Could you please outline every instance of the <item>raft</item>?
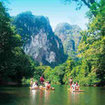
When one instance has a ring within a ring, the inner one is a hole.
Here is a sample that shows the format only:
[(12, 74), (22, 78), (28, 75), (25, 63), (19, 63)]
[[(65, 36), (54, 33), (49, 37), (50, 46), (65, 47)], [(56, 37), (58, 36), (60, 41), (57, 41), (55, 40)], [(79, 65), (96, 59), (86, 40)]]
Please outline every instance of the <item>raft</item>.
[(55, 88), (53, 87), (49, 88), (51, 89), (47, 89), (44, 87), (39, 89), (42, 90), (55, 90)]
[(74, 92), (84, 92), (84, 90), (73, 90), (75, 91), (71, 91)]
[(68, 90), (71, 92), (84, 92), (84, 90), (74, 90), (70, 88)]
[(49, 88), (51, 89), (47, 89), (44, 87), (40, 87), (36, 88), (28, 87), (32, 90), (55, 90), (55, 88), (53, 87)]
[(28, 87), (32, 90), (38, 90), (39, 88), (40, 87), (34, 88), (36, 87)]

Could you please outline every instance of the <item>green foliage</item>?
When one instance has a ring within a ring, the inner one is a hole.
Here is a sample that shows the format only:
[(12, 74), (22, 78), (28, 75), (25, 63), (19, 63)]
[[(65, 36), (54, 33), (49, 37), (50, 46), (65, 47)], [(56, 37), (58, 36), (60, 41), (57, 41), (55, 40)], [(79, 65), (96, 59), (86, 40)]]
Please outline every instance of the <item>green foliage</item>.
[[(88, 30), (83, 32), (82, 31), (82, 36), (83, 36), (80, 44), (78, 50), (79, 53), (78, 56), (79, 57), (86, 61), (87, 63), (88, 61), (87, 69), (88, 67), (88, 70), (86, 70), (86, 67), (85, 69), (87, 72), (89, 70), (88, 75), (86, 78), (86, 82), (87, 80), (89, 84), (94, 84), (92, 83), (99, 82), (105, 84), (105, 74), (104, 76), (105, 72), (105, 60), (104, 62), (105, 56), (105, 23), (104, 25), (105, 21), (105, 1), (103, 0), (101, 0), (99, 4), (95, 4), (93, 5), (97, 8), (94, 11), (96, 15), (95, 17), (93, 16), (91, 17), (90, 22), (88, 26)], [(93, 8), (91, 8), (90, 11), (93, 11)], [(81, 63), (83, 64), (81, 65), (87, 65), (85, 64)]]
[(66, 83), (67, 85), (68, 81), (69, 78), (70, 74), (70, 73), (72, 70), (74, 65), (74, 61), (70, 58), (68, 58), (68, 59), (65, 63), (55, 67), (56, 68), (50, 69), (52, 68), (46, 68), (46, 70), (44, 72), (45, 79), (51, 81), (52, 84), (62, 84)]
[(75, 1), (77, 4), (77, 9), (80, 9), (84, 3), (88, 8), (92, 8), (90, 7), (95, 3), (96, 3), (97, 0), (64, 0), (65, 2), (70, 3), (71, 1)]
[(16, 33), (15, 27), (11, 25), (10, 17), (5, 8), (4, 7), (2, 2), (0, 2), (0, 80), (3, 81), (10, 81), (10, 80), (12, 81), (21, 82), (21, 80), (23, 77), (24, 76), (26, 78), (30, 78), (32, 75), (33, 77), (34, 67), (36, 65), (32, 60), (31, 58), (26, 55), (25, 54), (22, 49), (22, 47), (21, 49), (22, 43), (21, 36)]
[(22, 79), (22, 84), (25, 85), (29, 85), (31, 81), (30, 79), (26, 79), (24, 76)]
[(63, 83), (67, 84), (70, 77), (72, 77), (74, 82), (78, 81), (80, 85), (90, 85), (99, 84), (104, 85), (105, 83), (105, 2), (104, 0), (100, 0), (100, 2), (98, 3), (91, 3), (90, 11), (88, 12), (88, 16), (90, 20), (89, 25), (88, 23), (88, 28), (86, 31), (82, 31), (81, 34), (82, 38), (78, 48), (78, 55), (79, 60), (75, 61), (74, 61), (70, 58), (63, 64), (58, 66), (53, 69), (49, 71), (49, 75), (48, 78), (51, 77), (52, 79), (51, 81), (62, 83)]
[[(51, 69), (50, 68), (49, 66), (45, 66), (41, 65), (37, 67), (35, 67), (34, 75), (34, 79), (39, 80), (42, 75), (44, 75), (44, 71), (46, 70), (46, 72)], [(46, 78), (46, 75), (45, 76)]]

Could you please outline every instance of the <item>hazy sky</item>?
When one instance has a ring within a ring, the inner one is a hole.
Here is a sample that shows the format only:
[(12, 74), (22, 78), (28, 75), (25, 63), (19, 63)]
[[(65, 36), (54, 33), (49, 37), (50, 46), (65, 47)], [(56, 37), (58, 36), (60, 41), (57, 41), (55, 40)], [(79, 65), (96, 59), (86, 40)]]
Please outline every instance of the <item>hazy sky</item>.
[(85, 24), (89, 21), (88, 20), (85, 16), (85, 14), (88, 10), (89, 9), (85, 6), (83, 6), (80, 10), (76, 10), (76, 4), (74, 3), (69, 4), (71, 5), (65, 5), (63, 1), (64, 0), (7, 0), (10, 2), (7, 5), (9, 9), (9, 12), (11, 16), (15, 16), (20, 13), (26, 11), (30, 11), (35, 15), (40, 15), (47, 16), (49, 18), (50, 22), (50, 23), (53, 28), (54, 29), (58, 23), (67, 22), (71, 24), (72, 25), (76, 24), (80, 26), (83, 30), (84, 29), (86, 28)]

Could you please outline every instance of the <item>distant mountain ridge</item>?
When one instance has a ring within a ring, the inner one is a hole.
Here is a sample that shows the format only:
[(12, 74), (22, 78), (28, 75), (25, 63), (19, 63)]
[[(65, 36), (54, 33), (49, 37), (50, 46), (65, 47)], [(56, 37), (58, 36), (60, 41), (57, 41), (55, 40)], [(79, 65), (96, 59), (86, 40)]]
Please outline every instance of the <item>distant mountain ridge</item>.
[(53, 67), (59, 64), (64, 62), (66, 59), (66, 55), (64, 53), (63, 46), (61, 40), (56, 36), (54, 34), (50, 25), (48, 18), (43, 16), (35, 16), (30, 12), (25, 12), (20, 14), (15, 17), (14, 17), (13, 21), (13, 25), (15, 25), (18, 33), (19, 34), (21, 35), (22, 39), (24, 42), (23, 48), (26, 54), (28, 54), (30, 56), (36, 61), (43, 63), (45, 65), (49, 65)]
[(25, 12), (23, 13), (22, 13), (13, 18), (13, 20), (12, 24), (15, 25), (17, 30), (18, 34), (20, 34), (24, 43), (23, 46), (24, 51), (27, 55), (31, 56), (34, 60), (40, 62), (45, 65), (48, 65), (53, 67), (64, 62), (66, 60), (67, 56), (68, 55), (72, 57), (74, 57), (81, 38), (80, 34), (81, 29), (79, 26), (75, 25), (71, 25), (67, 23), (62, 23), (58, 24), (54, 32), (53, 32), (48, 18), (43, 16), (36, 16), (34, 15), (30, 12)]
[(61, 40), (63, 44), (64, 50), (65, 53), (72, 57), (75, 56), (75, 53), (78, 47), (81, 37), (80, 33), (81, 29), (79, 26), (75, 25), (71, 25), (67, 23), (61, 23), (57, 25), (54, 32), (55, 32), (55, 36), (56, 34)]

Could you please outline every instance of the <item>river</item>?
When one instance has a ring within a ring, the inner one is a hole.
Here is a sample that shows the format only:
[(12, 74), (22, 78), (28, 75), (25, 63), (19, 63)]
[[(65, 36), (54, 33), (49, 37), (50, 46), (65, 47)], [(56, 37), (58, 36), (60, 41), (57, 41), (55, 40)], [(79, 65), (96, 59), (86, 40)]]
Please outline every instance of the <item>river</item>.
[(81, 87), (82, 90), (84, 90), (84, 92), (77, 93), (75, 92), (71, 93), (68, 89), (67, 86), (60, 85), (56, 85), (55, 88), (55, 90), (49, 91), (42, 90), (44, 91), (40, 90), (30, 90), (29, 87), (0, 87), (0, 105), (105, 105), (105, 88), (99, 87)]

